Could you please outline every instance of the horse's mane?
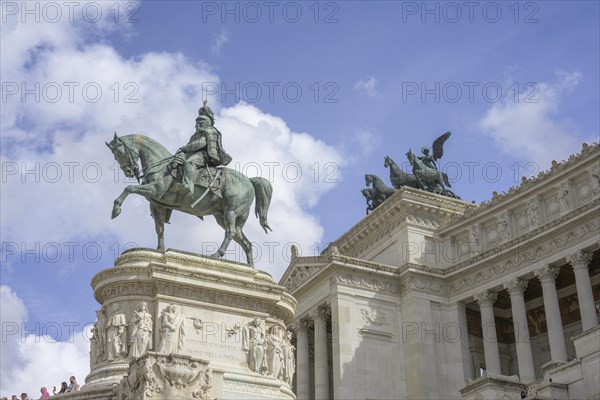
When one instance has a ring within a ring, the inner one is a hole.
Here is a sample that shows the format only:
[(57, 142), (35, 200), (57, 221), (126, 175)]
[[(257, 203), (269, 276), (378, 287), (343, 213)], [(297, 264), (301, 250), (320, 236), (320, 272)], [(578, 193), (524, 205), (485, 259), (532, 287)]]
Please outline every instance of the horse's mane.
[(140, 142), (148, 142), (147, 146), (151, 146), (153, 148), (164, 157), (167, 157), (172, 155), (169, 150), (165, 148), (162, 144), (155, 140), (149, 137), (145, 136), (141, 134), (130, 134), (119, 137), (121, 138), (119, 139), (126, 140), (131, 143)]

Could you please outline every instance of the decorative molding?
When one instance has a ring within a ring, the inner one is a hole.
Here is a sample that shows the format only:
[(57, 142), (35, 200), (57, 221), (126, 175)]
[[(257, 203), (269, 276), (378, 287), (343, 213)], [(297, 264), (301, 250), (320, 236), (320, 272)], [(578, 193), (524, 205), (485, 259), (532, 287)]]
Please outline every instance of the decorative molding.
[(399, 294), (401, 291), (401, 286), (394, 282), (386, 281), (368, 276), (369, 275), (354, 273), (342, 273), (340, 274), (336, 274), (331, 278), (334, 283), (359, 288), (366, 289), (378, 292), (386, 292), (392, 294)]
[[(570, 220), (573, 221), (575, 217), (597, 206), (600, 201), (596, 201), (585, 205), (563, 217), (555, 220), (519, 238), (514, 239), (500, 246), (492, 251), (485, 252), (473, 259), (467, 260), (445, 270), (443, 275), (447, 276), (456, 274), (457, 277), (447, 282), (451, 294), (455, 294), (472, 286), (481, 284), (518, 268), (522, 269), (526, 266), (560, 251), (564, 248), (591, 235), (596, 235), (600, 227), (600, 222), (596, 216), (593, 220), (590, 216), (586, 217), (586, 221), (571, 228), (565, 227), (557, 231), (552, 231), (553, 227)], [(543, 232), (549, 233), (547, 237), (535, 240), (532, 238)], [(517, 247), (522, 242), (527, 243), (526, 247)], [(512, 251), (508, 250), (514, 247)]]
[(255, 394), (265, 397), (281, 398), (282, 393), (292, 398), (296, 398), (288, 384), (283, 381), (273, 378), (266, 377), (241, 375), (230, 373), (224, 373), (224, 388), (226, 392), (231, 392)]
[(364, 324), (363, 323), (363, 327), (374, 326), (378, 326), (389, 325), (386, 319), (386, 315), (383, 311), (373, 308), (361, 308), (361, 312)]

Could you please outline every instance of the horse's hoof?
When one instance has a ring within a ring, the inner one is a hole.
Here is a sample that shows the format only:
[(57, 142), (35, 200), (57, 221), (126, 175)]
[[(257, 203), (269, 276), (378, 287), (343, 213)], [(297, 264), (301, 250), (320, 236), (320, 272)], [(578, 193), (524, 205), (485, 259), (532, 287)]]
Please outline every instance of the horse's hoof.
[(224, 254), (218, 251), (216, 252), (209, 257), (214, 258), (218, 259), (222, 258)]
[(114, 205), (112, 212), (112, 214), (111, 218), (113, 219), (117, 217), (121, 212), (121, 207), (117, 205)]

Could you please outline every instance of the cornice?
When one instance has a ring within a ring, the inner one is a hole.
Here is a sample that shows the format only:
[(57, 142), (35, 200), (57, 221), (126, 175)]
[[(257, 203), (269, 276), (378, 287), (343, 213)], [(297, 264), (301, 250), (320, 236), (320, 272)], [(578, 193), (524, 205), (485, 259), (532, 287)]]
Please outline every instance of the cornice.
[(559, 179), (568, 172), (573, 171), (578, 164), (584, 163), (595, 157), (600, 157), (600, 143), (593, 143), (590, 145), (584, 143), (580, 152), (571, 156), (566, 160), (559, 162), (553, 161), (550, 169), (541, 172), (536, 176), (530, 179), (523, 177), (521, 184), (510, 188), (505, 192), (500, 194), (494, 192), (493, 196), (490, 200), (480, 203), (477, 208), (470, 208), (463, 214), (455, 217), (440, 228), (439, 232), (442, 236), (449, 231), (454, 230), (461, 226), (471, 224), (473, 220), (481, 216), (499, 209), (512, 202), (517, 198), (526, 196), (540, 187), (545, 187), (548, 182), (552, 180)]
[(263, 312), (283, 320), (290, 320), (298, 305), (297, 301), (268, 275), (244, 265), (229, 265), (227, 261), (213, 260), (197, 255), (172, 252), (161, 253), (142, 249), (134, 249), (120, 256), (115, 263), (115, 267), (101, 271), (92, 278), (95, 299), (102, 304), (112, 299), (130, 296), (153, 298), (159, 294), (216, 304)]
[[(349, 253), (349, 248), (361, 248), (360, 243), (370, 236), (374, 232), (380, 232), (382, 227), (405, 222), (408, 214), (414, 217), (407, 222), (428, 225), (433, 229), (437, 228), (443, 221), (449, 220), (454, 216), (463, 214), (466, 210), (476, 207), (476, 205), (447, 197), (412, 188), (405, 187), (400, 189), (373, 211), (357, 223), (333, 243), (344, 253)], [(428, 219), (425, 215), (438, 217), (435, 219)]]
[(465, 397), (487, 386), (494, 386), (504, 388), (508, 388), (519, 391), (523, 388), (523, 384), (519, 382), (518, 376), (506, 376), (491, 374), (485, 371), (484, 376), (474, 379), (475, 380), (468, 379), (465, 387), (459, 390), (463, 397)]
[(439, 269), (416, 264), (407, 263), (398, 267), (375, 263), (339, 254), (318, 257), (296, 258), (286, 272), (280, 283), (292, 293), (296, 293), (314, 280), (324, 278), (325, 270), (332, 271), (328, 276), (332, 283), (392, 293), (403, 293), (407, 291), (418, 291), (444, 297), (450, 297), (492, 280), (499, 279), (500, 285), (506, 281), (500, 279), (517, 268), (522, 268), (561, 251), (576, 242), (597, 233), (600, 228), (600, 199), (596, 199), (513, 240), (496, 246), (473, 258), (464, 261), (448, 269)]
[(388, 274), (397, 274), (398, 267), (377, 263), (343, 255), (338, 253), (318, 257), (319, 262), (315, 262), (316, 257), (306, 257), (306, 262), (304, 262), (304, 257), (297, 257), (288, 268), (280, 281), (280, 285), (285, 286), (288, 291), (293, 292), (308, 283), (312, 277), (333, 265), (353, 269), (358, 269), (370, 272)]

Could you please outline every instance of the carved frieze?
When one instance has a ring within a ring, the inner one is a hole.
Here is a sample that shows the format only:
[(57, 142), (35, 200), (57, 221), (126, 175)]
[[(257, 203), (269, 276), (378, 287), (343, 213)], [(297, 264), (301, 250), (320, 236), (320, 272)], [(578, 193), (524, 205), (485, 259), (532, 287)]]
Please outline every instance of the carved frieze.
[(158, 353), (149, 353), (130, 363), (128, 373), (114, 389), (110, 400), (148, 399), (153, 398), (184, 399), (195, 398), (203, 400), (207, 400), (216, 398), (210, 393), (213, 386), (213, 372), (206, 361), (196, 360), (186, 356), (157, 354)]
[(354, 287), (366, 289), (378, 292), (387, 292), (393, 294), (398, 294), (401, 292), (401, 288), (398, 283), (381, 280), (383, 279), (374, 278), (357, 273), (341, 273), (334, 276), (335, 283)]
[[(478, 266), (475, 272), (448, 281), (449, 289), (449, 296), (473, 286), (480, 284), (517, 268), (522, 268), (527, 265), (534, 264), (541, 259), (559, 251), (596, 232), (600, 229), (600, 222), (597, 217), (568, 229), (563, 229), (547, 238), (541, 239), (538, 243), (528, 242), (529, 238), (538, 235), (543, 231), (550, 231), (553, 227), (562, 223), (566, 220), (571, 220), (580, 214), (598, 205), (600, 201), (596, 200), (581, 207), (565, 216), (558, 218), (527, 234), (503, 244), (494, 250), (497, 257), (493, 257), (482, 266)], [(446, 274), (473, 268), (476, 259), (464, 261), (446, 270)], [(530, 244), (508, 251), (512, 247), (518, 245), (517, 241)]]

